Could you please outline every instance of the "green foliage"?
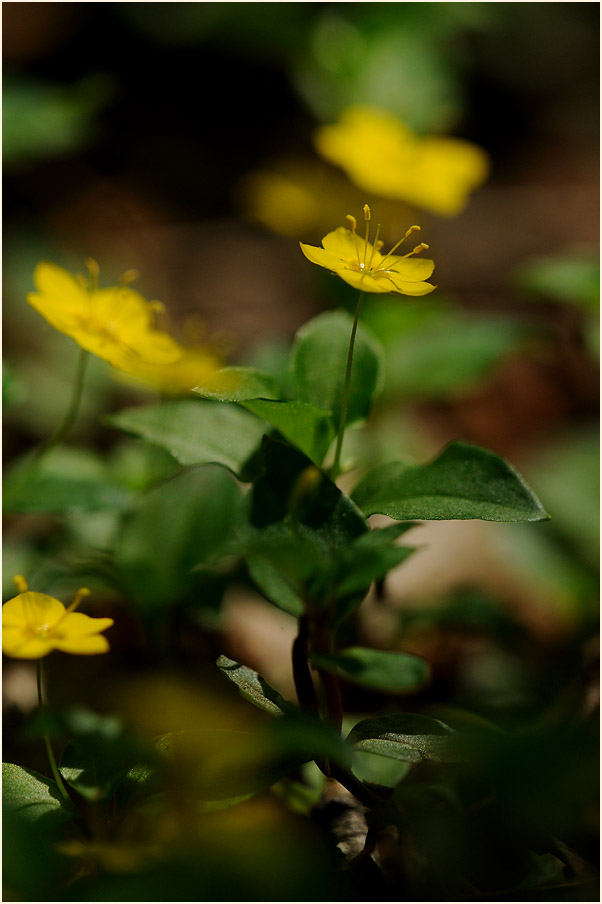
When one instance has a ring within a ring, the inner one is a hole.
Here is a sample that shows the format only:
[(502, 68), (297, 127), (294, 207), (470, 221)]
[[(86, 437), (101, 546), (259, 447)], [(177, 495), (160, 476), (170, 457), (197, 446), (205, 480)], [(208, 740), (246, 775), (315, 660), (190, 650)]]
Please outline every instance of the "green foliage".
[(226, 402), (239, 402), (252, 399), (279, 399), (280, 390), (274, 377), (255, 368), (238, 366), (240, 367), (227, 367), (217, 372), (215, 381), (218, 387), (221, 381), (222, 387), (213, 389), (198, 386), (194, 391), (203, 398)]
[(507, 463), (493, 453), (468, 444), (455, 442), (448, 445), (435, 460), (425, 465), (411, 465), (401, 462), (394, 462), (374, 468), (361, 480), (352, 493), (352, 497), (367, 515), (382, 513), (399, 520), (414, 519), (428, 520), (477, 519), (493, 521), (539, 521), (548, 517), (538, 500), (519, 474)]
[(356, 724), (347, 737), (347, 742), (360, 751), (364, 751), (411, 763), (418, 763), (424, 760), (435, 762), (457, 762), (460, 757), (458, 737), (452, 728), (438, 720), (412, 713), (396, 713), (373, 719), (366, 719)]
[(113, 565), (126, 594), (138, 605), (149, 610), (161, 610), (178, 600), (195, 586), (195, 576), (191, 574), (192, 569), (201, 565), (208, 566), (226, 552), (233, 535), (233, 528), (240, 491), (229, 473), (220, 467), (210, 465), (185, 470), (139, 497), (125, 515), (114, 551)]
[[(291, 354), (290, 362), (294, 391), (297, 398), (331, 412), (334, 424), (339, 424), (348, 347), (353, 320), (345, 311), (335, 311), (322, 314), (307, 323), (298, 331)], [(360, 323), (357, 333), (351, 379), (351, 391), (346, 423), (352, 423), (367, 418), (374, 399), (382, 391), (384, 379), (384, 355), (381, 346), (372, 334)]]
[(243, 403), (245, 407), (274, 426), (288, 441), (306, 454), (316, 465), (321, 465), (334, 437), (335, 429), (329, 412), (300, 401), (275, 401), (259, 399)]
[(286, 712), (296, 709), (293, 705), (284, 700), (280, 694), (273, 688), (254, 670), (222, 655), (217, 661), (217, 666), (225, 676), (237, 686), (242, 697), (261, 709), (273, 715), (282, 716)]
[(194, 465), (216, 463), (228, 468), (236, 475), (240, 474), (259, 444), (265, 428), (259, 420), (237, 407), (226, 403), (195, 400), (178, 400), (132, 409), (127, 409), (107, 418), (107, 424), (141, 437), (168, 450), (182, 465)]
[(384, 692), (411, 693), (423, 687), (430, 679), (430, 668), (426, 661), (416, 656), (397, 652), (389, 652), (358, 647), (350, 647), (335, 654), (312, 652), (309, 657), (312, 665), (323, 670), (341, 674), (344, 678), (356, 684)]
[(73, 820), (74, 810), (66, 805), (55, 782), (35, 772), (10, 763), (2, 763), (2, 797), (4, 813), (17, 816), (33, 823), (44, 820), (45, 824), (50, 825), (55, 829), (67, 820)]
[(3, 491), (3, 509), (8, 512), (64, 513), (75, 509), (92, 510), (124, 507), (130, 497), (128, 491), (115, 480), (106, 463), (89, 451), (66, 448), (55, 448), (38, 461), (26, 459), (9, 471), (5, 477)]

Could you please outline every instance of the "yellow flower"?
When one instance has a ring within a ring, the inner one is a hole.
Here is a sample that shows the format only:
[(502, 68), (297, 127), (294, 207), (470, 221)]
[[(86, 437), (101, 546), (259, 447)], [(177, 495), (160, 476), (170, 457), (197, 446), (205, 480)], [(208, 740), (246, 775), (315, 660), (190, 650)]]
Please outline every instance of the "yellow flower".
[(402, 200), (445, 216), (453, 216), (461, 212), (467, 202), (469, 192), (484, 182), (488, 174), (489, 165), (487, 156), (480, 148), (464, 140), (435, 136), (422, 138), (416, 135), (394, 115), (386, 111), (362, 106), (348, 108), (343, 112), (338, 123), (320, 128), (315, 135), (315, 144), (318, 151), (326, 160), (342, 168), (350, 179), (361, 188), (385, 198)]
[(353, 215), (346, 216), (351, 228), (340, 227), (329, 233), (322, 240), (322, 248), (300, 243), (301, 250), (308, 260), (332, 271), (351, 286), (369, 293), (396, 293), (413, 296), (423, 296), (434, 290), (436, 286), (426, 282), (434, 270), (434, 261), (427, 259), (412, 259), (414, 255), (429, 247), (422, 242), (405, 255), (397, 255), (393, 253), (412, 233), (419, 230), (420, 226), (413, 226), (408, 229), (403, 238), (396, 243), (387, 255), (380, 254), (384, 243), (378, 239), (380, 225), (377, 229), (374, 244), (369, 242), (370, 207), (364, 205), (364, 216), (366, 223), (366, 237), (360, 237), (357, 233), (357, 223)]
[(2, 650), (7, 656), (23, 659), (40, 659), (56, 649), (72, 654), (89, 655), (107, 652), (109, 648), (108, 640), (99, 633), (114, 625), (113, 618), (94, 618), (73, 611), (90, 591), (85, 588), (79, 590), (67, 609), (59, 600), (46, 594), (29, 591), (25, 579), (18, 574), (13, 580), (20, 592), (2, 606)]
[(36, 267), (34, 281), (38, 292), (28, 294), (27, 300), (52, 326), (74, 339), (82, 348), (109, 362), (115, 368), (151, 383), (159, 389), (178, 392), (201, 384), (222, 365), (217, 356), (209, 349), (186, 349), (167, 333), (154, 327), (154, 315), (163, 308), (158, 302), (149, 302), (127, 284), (135, 277), (132, 272), (126, 273), (118, 287), (98, 288), (98, 268), (94, 261), (86, 261), (91, 276), (87, 282), (83, 277), (77, 278), (53, 263), (43, 262)]

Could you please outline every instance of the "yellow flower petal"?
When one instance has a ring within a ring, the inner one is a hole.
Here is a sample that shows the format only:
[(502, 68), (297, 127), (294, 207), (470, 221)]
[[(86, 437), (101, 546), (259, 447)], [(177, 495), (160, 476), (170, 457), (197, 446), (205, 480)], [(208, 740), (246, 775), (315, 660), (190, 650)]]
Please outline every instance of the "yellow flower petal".
[(406, 258), (391, 256), (386, 261), (384, 265), (387, 271), (391, 273), (391, 278), (396, 282), (400, 279), (405, 281), (422, 280), (428, 279), (433, 273), (435, 266), (434, 261), (417, 257)]
[(323, 249), (299, 242), (300, 246), (303, 253), (309, 261), (325, 268), (333, 271), (342, 264), (340, 257), (334, 255)]
[(322, 244), (326, 251), (342, 260), (348, 260), (363, 261), (365, 257), (369, 258), (372, 250), (372, 246), (369, 242), (367, 246), (365, 240), (354, 234), (350, 230), (343, 227), (338, 227), (337, 229), (327, 234), (322, 240)]
[[(109, 647), (106, 639), (99, 634), (113, 625), (113, 618), (93, 618), (81, 613), (69, 612), (60, 601), (45, 594), (30, 591), (26, 591), (6, 602), (2, 608), (2, 649), (5, 654), (16, 658), (31, 659), (44, 657), (54, 649), (85, 655), (106, 652)], [(86, 594), (83, 589), (76, 594), (72, 606), (76, 606)]]
[(52, 625), (65, 616), (66, 608), (60, 601), (48, 595), (31, 591), (27, 591), (7, 601), (2, 608), (2, 628), (27, 625), (34, 627), (42, 625)]
[(460, 213), (467, 201), (469, 193), (485, 181), (489, 170), (488, 156), (479, 148), (469, 142), (449, 137), (418, 137), (391, 112), (363, 106), (354, 106), (344, 111), (336, 124), (325, 126), (317, 131), (314, 139), (317, 150), (328, 161), (340, 167), (354, 183), (364, 190), (387, 198), (398, 199), (428, 209), (446, 217)]
[(77, 612), (70, 612), (65, 618), (57, 629), (63, 634), (75, 637), (97, 633), (106, 630), (114, 624), (113, 618), (101, 618), (91, 617), (83, 613)]
[(109, 650), (109, 644), (106, 638), (99, 634), (90, 634), (86, 635), (80, 635), (70, 636), (60, 639), (53, 640), (53, 648), (63, 652), (79, 655), (93, 655), (105, 653)]
[(390, 280), (394, 287), (393, 290), (409, 296), (422, 296), (428, 294), (434, 290), (436, 286), (426, 282), (406, 282), (402, 280), (398, 280), (393, 276), (391, 276)]
[(368, 274), (348, 269), (340, 269), (334, 272), (347, 283), (355, 288), (369, 293), (378, 294), (390, 293), (395, 291), (395, 287), (389, 279), (385, 278), (375, 279)]
[(18, 628), (7, 628), (3, 626), (2, 635), (2, 653), (13, 658), (30, 659), (34, 659), (41, 658), (49, 654), (54, 648), (54, 644), (46, 638), (31, 636), (27, 636)]

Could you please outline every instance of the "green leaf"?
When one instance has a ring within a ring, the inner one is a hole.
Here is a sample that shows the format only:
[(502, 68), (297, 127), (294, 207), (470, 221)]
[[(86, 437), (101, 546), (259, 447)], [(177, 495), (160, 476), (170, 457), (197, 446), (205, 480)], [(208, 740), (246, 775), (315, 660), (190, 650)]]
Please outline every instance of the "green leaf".
[(375, 719), (362, 720), (354, 726), (347, 738), (347, 742), (360, 751), (366, 751), (410, 763), (417, 763), (423, 760), (435, 762), (457, 762), (463, 758), (459, 752), (458, 735), (454, 730), (441, 721), (417, 714), (402, 713), (385, 715)]
[(205, 399), (210, 399), (223, 402), (238, 402), (255, 399), (278, 399), (280, 395), (279, 387), (274, 377), (255, 368), (238, 366), (223, 368), (214, 375), (215, 388), (206, 387), (197, 387), (193, 391)]
[(30, 457), (16, 465), (5, 477), (3, 489), (3, 507), (6, 512), (17, 512), (62, 513), (75, 510), (94, 510), (123, 507), (130, 497), (129, 493), (112, 479), (105, 464), (91, 453), (63, 446), (53, 450), (36, 462)]
[(4, 814), (15, 815), (32, 824), (41, 820), (57, 825), (66, 820), (72, 820), (75, 814), (74, 810), (64, 801), (55, 782), (35, 772), (10, 763), (2, 763), (2, 797)]
[(420, 398), (447, 398), (456, 396), (481, 382), (495, 365), (524, 344), (526, 333), (524, 325), (507, 319), (478, 319), (454, 316), (448, 316), (436, 323), (414, 330), (390, 343), (387, 349), (387, 378), (386, 391), (388, 396)]
[(540, 257), (530, 261), (520, 267), (516, 274), (516, 281), (519, 287), (535, 296), (543, 296), (557, 302), (579, 305), (595, 314), (599, 308), (600, 288), (600, 274), (599, 255), (569, 251), (559, 254)]
[[(220, 729), (172, 732), (155, 739), (156, 747), (168, 767), (167, 780), (189, 787), (190, 792), (202, 800), (226, 800), (263, 791), (303, 764), (313, 759), (328, 759), (346, 766), (350, 760), (350, 751), (329, 725), (299, 710), (276, 719), (264, 728), (254, 732)], [(139, 772), (145, 782), (150, 778)]]
[(241, 526), (241, 542), (251, 574), (266, 597), (286, 611), (299, 616), (306, 601), (320, 602), (329, 596), (337, 576), (336, 552), (345, 549), (353, 539), (367, 531), (367, 525), (354, 503), (303, 453), (284, 442), (265, 436), (262, 446), (263, 473), (256, 483), (249, 498), (248, 526)]
[(292, 444), (308, 455), (316, 464), (321, 465), (333, 439), (335, 431), (330, 413), (307, 403), (298, 401), (273, 401), (260, 399), (243, 403), (245, 407), (274, 426)]
[(398, 693), (411, 693), (423, 687), (430, 680), (430, 668), (427, 662), (419, 657), (404, 653), (375, 650), (359, 647), (351, 647), (334, 654), (312, 652), (309, 657), (313, 666), (327, 671), (340, 673), (343, 677), (356, 684), (377, 690)]
[(365, 750), (355, 749), (352, 756), (352, 773), (362, 781), (378, 784), (385, 787), (394, 788), (410, 772), (412, 763), (392, 757), (383, 752), (376, 753)]
[(355, 488), (351, 496), (367, 515), (382, 513), (399, 520), (419, 519), (423, 520), (478, 519), (493, 521), (540, 521), (548, 517), (541, 504), (520, 475), (504, 460), (492, 453), (476, 446), (455, 442), (446, 447), (435, 460), (425, 465), (411, 465), (401, 462), (394, 462), (377, 467), (368, 473)]
[(239, 488), (229, 473), (218, 466), (207, 466), (185, 470), (139, 497), (125, 517), (115, 546), (114, 563), (124, 589), (132, 599), (145, 607), (164, 607), (175, 602), (192, 589), (201, 576), (189, 573), (200, 564), (209, 565), (227, 550), (233, 536), (235, 516), (240, 497)]
[[(299, 399), (331, 412), (334, 424), (339, 424), (348, 350), (353, 321), (350, 315), (343, 311), (335, 311), (322, 314), (307, 323), (298, 331), (291, 353), (291, 370), (295, 395)], [(360, 322), (356, 335), (347, 422), (352, 423), (366, 418), (370, 411), (374, 398), (381, 392), (384, 382), (384, 353), (378, 341)]]
[(86, 799), (92, 802), (107, 800), (113, 795), (123, 780), (129, 767), (140, 755), (144, 745), (125, 730), (120, 720), (114, 717), (100, 715), (81, 707), (74, 707), (64, 712), (62, 719), (75, 737), (69, 742), (62, 755), (59, 766), (63, 778)]
[(241, 696), (256, 706), (272, 715), (281, 716), (287, 711), (293, 711), (297, 708), (287, 701), (254, 670), (222, 655), (217, 661), (217, 665), (224, 675), (238, 687)]
[(244, 468), (245, 464), (258, 448), (265, 429), (263, 424), (252, 415), (231, 404), (190, 399), (186, 400), (166, 401), (156, 405), (123, 410), (105, 419), (107, 423), (126, 432), (131, 433), (166, 449), (183, 465), (193, 465), (214, 463), (223, 465), (238, 476)]
[(357, 537), (343, 553), (340, 566), (341, 578), (337, 585), (337, 596), (342, 597), (364, 590), (364, 595), (370, 583), (384, 577), (392, 569), (403, 562), (414, 552), (414, 548), (393, 545), (395, 540), (404, 532), (416, 525), (410, 523), (390, 526), (379, 530), (372, 530)]

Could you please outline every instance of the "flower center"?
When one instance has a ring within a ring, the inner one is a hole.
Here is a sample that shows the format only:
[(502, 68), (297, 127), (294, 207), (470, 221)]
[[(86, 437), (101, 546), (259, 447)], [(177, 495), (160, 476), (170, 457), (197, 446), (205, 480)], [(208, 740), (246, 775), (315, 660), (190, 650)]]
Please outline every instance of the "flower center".
[[(363, 210), (366, 224), (365, 237), (361, 238), (357, 233), (357, 220), (351, 215), (347, 215), (356, 249), (356, 258), (346, 261), (347, 268), (371, 277), (375, 279), (388, 278), (389, 274), (397, 272), (392, 268), (385, 266), (399, 246), (413, 233), (421, 230), (418, 225), (411, 226), (404, 235), (383, 258), (380, 253), (384, 243), (379, 239), (381, 224), (378, 223), (373, 246), (369, 241), (371, 213), (369, 206), (365, 204)], [(413, 250), (401, 256), (407, 258), (428, 248), (427, 244), (419, 243)], [(371, 266), (377, 254), (376, 266)]]

